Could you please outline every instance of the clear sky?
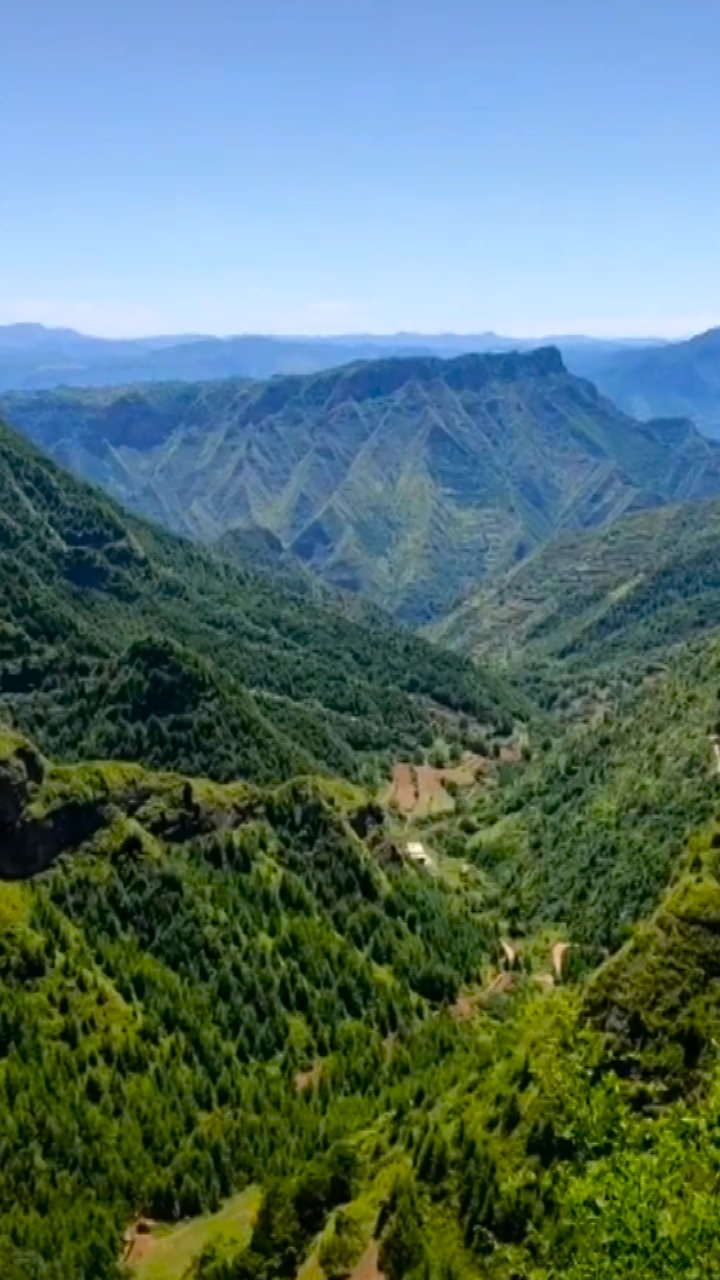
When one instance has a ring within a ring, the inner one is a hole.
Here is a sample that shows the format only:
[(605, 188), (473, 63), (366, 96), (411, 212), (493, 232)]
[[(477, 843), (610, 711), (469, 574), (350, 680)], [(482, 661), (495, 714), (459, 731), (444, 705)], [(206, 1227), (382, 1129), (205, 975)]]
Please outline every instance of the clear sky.
[(3, 0), (0, 4), (0, 323), (30, 319), (102, 333), (202, 332), (496, 331), (513, 333), (682, 334), (720, 323), (720, 2), (716, 0)]

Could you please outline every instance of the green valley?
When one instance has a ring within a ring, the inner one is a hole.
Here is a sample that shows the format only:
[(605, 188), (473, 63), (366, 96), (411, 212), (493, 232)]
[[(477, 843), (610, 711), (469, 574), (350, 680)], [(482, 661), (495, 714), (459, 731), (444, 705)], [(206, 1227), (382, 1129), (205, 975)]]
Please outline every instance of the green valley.
[(419, 739), (434, 740), (438, 711), (450, 719), (460, 737), (473, 724), (508, 733), (524, 703), (492, 675), (401, 630), (379, 614), (329, 598), (303, 580), (284, 587), (265, 575), (246, 570), (127, 516), (110, 501), (64, 474), (0, 423), (0, 701), (20, 728), (34, 736), (43, 748), (61, 756), (110, 756), (226, 779), (243, 775), (268, 781), (317, 770), (355, 776), (363, 766), (415, 748)]
[[(327, 1278), (351, 1273), (375, 1239), (382, 1275), (590, 1277), (601, 1232), (616, 1241), (603, 1276), (623, 1280), (640, 1237), (650, 1275), (691, 1276), (698, 1256), (711, 1266), (717, 1248), (715, 1151), (717, 836), (712, 817), (720, 807), (710, 740), (716, 718), (719, 659), (707, 653), (654, 687), (643, 686), (603, 724), (576, 724), (457, 801), (456, 812), (414, 821), (439, 860), (471, 868), (451, 881), (399, 858), (404, 828), (360, 789), (329, 781), (220, 785), (119, 764), (52, 765), (27, 741), (6, 731), (2, 744), (2, 849), (35, 861), (3, 866), (6, 876), (38, 871), (38, 850), (54, 858), (42, 874), (0, 885), (3, 1170), (0, 1176), (0, 1258), (9, 1277), (120, 1275), (124, 1235), (139, 1218), (158, 1224), (197, 1219), (193, 1275), (214, 1280), (296, 1274), (306, 1261)], [(225, 1198), (260, 1183), (260, 1211), (245, 1243), (200, 1228)], [(673, 1215), (673, 1238), (657, 1240), (655, 1213)], [(557, 943), (570, 946), (570, 970), (552, 970)], [(628, 1199), (627, 1185), (640, 1179), (654, 1199)], [(697, 1186), (689, 1203), (678, 1190), (690, 1176)]]
[[(720, 638), (713, 571), (718, 501), (655, 508), (548, 542), (441, 624), (443, 640), (486, 657), (482, 663), (414, 636), (356, 597), (334, 596), (264, 534), (246, 530), (237, 547), (206, 548), (149, 525), (62, 471), (7, 428), (0, 429), (0, 1272), (8, 1280), (584, 1280), (691, 1280), (719, 1273), (720, 903)], [(242, 564), (248, 545), (264, 550), (267, 573)]]

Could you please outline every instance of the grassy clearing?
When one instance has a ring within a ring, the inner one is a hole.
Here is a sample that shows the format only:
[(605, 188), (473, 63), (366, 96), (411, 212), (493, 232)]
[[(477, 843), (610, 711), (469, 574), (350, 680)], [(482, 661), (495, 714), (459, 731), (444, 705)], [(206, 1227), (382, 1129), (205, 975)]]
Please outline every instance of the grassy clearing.
[(221, 1246), (235, 1249), (248, 1243), (260, 1202), (260, 1190), (253, 1187), (230, 1198), (216, 1214), (201, 1216), (173, 1227), (157, 1225), (147, 1234), (136, 1237), (127, 1262), (130, 1274), (138, 1280), (181, 1280), (193, 1260), (209, 1242), (215, 1242)]

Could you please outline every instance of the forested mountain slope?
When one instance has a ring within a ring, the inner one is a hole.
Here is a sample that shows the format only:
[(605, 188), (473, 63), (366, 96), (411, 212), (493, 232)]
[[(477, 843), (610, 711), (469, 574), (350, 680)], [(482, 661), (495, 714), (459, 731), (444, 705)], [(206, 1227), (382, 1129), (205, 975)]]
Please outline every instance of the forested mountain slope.
[(547, 544), (516, 569), (475, 593), (432, 630), (437, 640), (467, 653), (504, 655), (523, 662), (545, 656), (564, 657), (591, 668), (594, 664), (638, 657), (690, 639), (720, 627), (720, 502), (710, 499), (624, 517), (605, 529), (563, 536)]
[(365, 757), (412, 750), (420, 737), (432, 741), (437, 710), (508, 730), (521, 703), (492, 676), (401, 631), (375, 612), (363, 622), (324, 601), (322, 592), (299, 594), (262, 575), (246, 572), (197, 547), (126, 516), (107, 499), (59, 470), (21, 438), (0, 424), (0, 695), (5, 716), (36, 736), (43, 748), (63, 756), (106, 755), (225, 778), (244, 776), (273, 780), (318, 769), (354, 776)]
[[(15, 879), (0, 888), (0, 1266), (10, 1280), (120, 1276), (124, 1234), (138, 1216), (154, 1219), (153, 1233), (214, 1208), (231, 1192), (259, 1183), (261, 1204), (248, 1246), (208, 1247), (186, 1259), (194, 1280), (257, 1280), (297, 1276), (304, 1264), (331, 1280), (374, 1258), (389, 1280), (412, 1276), (591, 1280), (600, 1257), (605, 1280), (628, 1280), (639, 1248), (648, 1259), (644, 1277), (690, 1280), (719, 1254), (717, 1167), (719, 832), (711, 821), (720, 800), (709, 736), (717, 719), (718, 644), (668, 672), (660, 687), (638, 684), (601, 724), (566, 726), (424, 833), (442, 869), (431, 873), (398, 857), (398, 832), (362, 791), (337, 782), (295, 781), (276, 788), (217, 784), (115, 764), (54, 766), (27, 741), (5, 731), (0, 739), (1, 870)], [(672, 1220), (670, 1241), (657, 1228)]]
[[(51, 864), (43, 876), (0, 886), (0, 1269), (4, 1278), (116, 1276), (124, 1228), (134, 1210), (168, 1220), (197, 1213), (243, 1183), (300, 1167), (338, 1138), (349, 1138), (378, 1112), (378, 1090), (407, 1074), (402, 1064), (383, 1081), (383, 1038), (419, 1032), (432, 1007), (477, 974), (493, 947), (493, 926), (470, 895), (456, 895), (373, 853), (353, 832), (353, 815), (364, 799), (350, 788), (306, 782), (266, 791), (155, 775), (131, 765), (52, 766), (26, 741), (4, 731), (0, 737), (0, 876), (24, 877)], [(329, 1097), (311, 1106), (292, 1085), (296, 1071), (326, 1058)]]
[[(61, 471), (10, 430), (0, 427), (0, 1268), (3, 1280), (460, 1280), (690, 1280), (720, 1274), (720, 948), (719, 648), (713, 552), (718, 501), (646, 512), (574, 541), (576, 578), (593, 584), (577, 597), (569, 543), (538, 553), (538, 628), (526, 614), (527, 657), (513, 653), (513, 676), (541, 706), (521, 725), (525, 698), (481, 668), (396, 629), (370, 605), (335, 601), (258, 530), (246, 534), (280, 562), (277, 578), (252, 573), (136, 519)], [(480, 732), (488, 741), (476, 772), (443, 812), (406, 818), (362, 765), (421, 758), (439, 726), (447, 736)], [(245, 1238), (217, 1234), (210, 1213), (245, 1191)], [(156, 1266), (165, 1242), (192, 1240), (164, 1273)]]
[(282, 378), (261, 384), (222, 383), (166, 385), (110, 391), (63, 391), (6, 397), (2, 402), (9, 420), (78, 473), (100, 483), (133, 508), (181, 531), (210, 541), (234, 529), (265, 527), (330, 584), (361, 591), (413, 624), (444, 612), (472, 582), (507, 568), (559, 531), (603, 524), (626, 511), (720, 492), (720, 451), (685, 422), (638, 423), (620, 413), (588, 384), (568, 374), (556, 349), (535, 353), (374, 361), (303, 378)]

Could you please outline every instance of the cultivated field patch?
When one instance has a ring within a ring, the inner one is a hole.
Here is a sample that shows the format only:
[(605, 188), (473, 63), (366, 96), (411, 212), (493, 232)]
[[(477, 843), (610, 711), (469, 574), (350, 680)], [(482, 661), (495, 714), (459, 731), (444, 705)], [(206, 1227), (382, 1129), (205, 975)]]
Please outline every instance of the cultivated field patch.
[(403, 762), (396, 763), (393, 768), (392, 781), (385, 798), (386, 803), (392, 803), (405, 815), (419, 817), (453, 811), (454, 801), (448, 787), (470, 788), (487, 769), (487, 762), (480, 756), (467, 754), (456, 766), (439, 768), (424, 764), (419, 765)]

